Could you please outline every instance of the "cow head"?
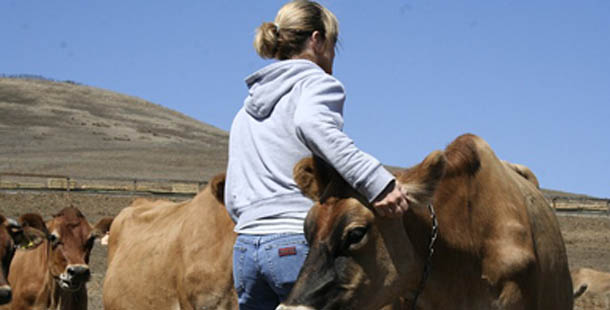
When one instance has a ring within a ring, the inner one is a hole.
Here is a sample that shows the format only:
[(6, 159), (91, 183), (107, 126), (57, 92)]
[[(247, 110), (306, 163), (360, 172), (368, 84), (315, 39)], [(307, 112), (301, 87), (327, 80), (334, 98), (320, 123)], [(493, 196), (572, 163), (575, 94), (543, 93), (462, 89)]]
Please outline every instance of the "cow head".
[(95, 239), (101, 237), (109, 230), (112, 218), (101, 219), (93, 228), (78, 209), (73, 207), (69, 207), (62, 210), (53, 216), (51, 220), (47, 222), (48, 236), (48, 246), (49, 254), (48, 269), (50, 274), (62, 289), (72, 291), (80, 288), (90, 279), (89, 258)]
[[(339, 177), (337, 173), (329, 169), (319, 160), (306, 159), (297, 164), (294, 171), (295, 179), (305, 194), (318, 201), (308, 213), (305, 224), (305, 234), (310, 247), (310, 251), (290, 295), (277, 310), (334, 309), (377, 309), (414, 289), (423, 269), (423, 261), (415, 255), (412, 244), (405, 231), (402, 218), (389, 218), (378, 216), (368, 202)], [(423, 162), (398, 176), (398, 185), (405, 187), (409, 194), (411, 208), (425, 206), (431, 198), (436, 185), (444, 173), (445, 161), (443, 153), (438, 151), (429, 155)]]
[(12, 295), (11, 289), (7, 282), (7, 278), (10, 264), (14, 253), (15, 248), (19, 247), (26, 248), (33, 248), (42, 243), (44, 239), (44, 232), (38, 229), (44, 228), (44, 223), (41, 217), (22, 217), (19, 222), (0, 215), (0, 257), (2, 264), (2, 271), (0, 274), (0, 305), (10, 302)]

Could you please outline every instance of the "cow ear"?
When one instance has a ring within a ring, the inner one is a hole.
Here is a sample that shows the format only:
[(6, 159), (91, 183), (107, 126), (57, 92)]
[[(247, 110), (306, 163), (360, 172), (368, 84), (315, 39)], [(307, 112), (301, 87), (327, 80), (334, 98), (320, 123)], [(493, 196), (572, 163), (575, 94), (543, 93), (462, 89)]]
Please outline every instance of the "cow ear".
[(21, 215), (19, 219), (19, 224), (23, 227), (29, 227), (44, 232), (47, 236), (49, 233), (47, 227), (41, 215), (40, 215), (36, 213), (27, 213), (22, 215)]
[(312, 157), (308, 157), (301, 160), (294, 166), (293, 171), (293, 177), (297, 185), (303, 193), (307, 197), (315, 201), (319, 200), (321, 194), (317, 180), (315, 175), (314, 166), (314, 160)]
[(527, 166), (508, 162), (509, 161), (502, 160), (502, 162), (505, 166), (514, 171), (522, 177), (534, 184), (536, 188), (540, 188), (539, 182), (536, 176)]
[(306, 196), (315, 201), (324, 201), (329, 195), (330, 184), (335, 184), (334, 189), (336, 191), (343, 188), (346, 184), (336, 171), (322, 159), (319, 157), (315, 156), (305, 158), (298, 162), (293, 169), (293, 177), (296, 183), (303, 193)]
[(222, 204), (224, 204), (224, 193), (226, 174), (222, 173), (215, 176), (214, 176), (210, 182), (210, 187), (213, 194), (216, 199)]
[(91, 236), (96, 238), (100, 238), (106, 235), (109, 231), (114, 218), (112, 217), (107, 217), (98, 221), (93, 228), (93, 231), (91, 232)]
[(410, 203), (423, 206), (429, 203), (439, 182), (444, 175), (446, 164), (446, 159), (442, 151), (434, 151), (427, 156), (421, 163), (413, 167), (396, 174), (400, 185), (406, 191)]
[(11, 235), (16, 245), (21, 248), (30, 249), (36, 248), (36, 247), (44, 242), (49, 234), (45, 222), (39, 214), (32, 213), (28, 213), (20, 216), (18, 223), (20, 225), (12, 229), (11, 230)]

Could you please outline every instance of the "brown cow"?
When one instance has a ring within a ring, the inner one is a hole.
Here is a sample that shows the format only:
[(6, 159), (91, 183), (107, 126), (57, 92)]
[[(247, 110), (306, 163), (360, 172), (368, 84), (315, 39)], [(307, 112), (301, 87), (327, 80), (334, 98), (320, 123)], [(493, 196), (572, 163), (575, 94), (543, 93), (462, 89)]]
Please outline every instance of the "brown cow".
[(103, 301), (105, 310), (176, 309), (235, 309), (237, 301), (232, 279), (232, 250), (236, 235), (233, 231), (234, 225), (223, 204), (224, 182), (224, 174), (213, 178), (209, 185), (191, 200), (179, 203), (164, 201), (154, 201), (138, 200), (118, 214), (110, 230), (108, 249), (108, 265), (103, 290)]
[(62, 210), (46, 223), (47, 233), (45, 241), (33, 251), (17, 250), (10, 268), (8, 280), (13, 290), (13, 299), (10, 304), (10, 309), (14, 310), (37, 309), (87, 309), (87, 296), (86, 283), (89, 279), (90, 273), (88, 265), (89, 257), (95, 238), (103, 236), (110, 226), (111, 218), (102, 219), (93, 228), (88, 222), (80, 211), (72, 206)]
[(610, 296), (610, 273), (603, 272), (587, 268), (581, 268), (574, 270), (571, 274), (574, 287), (574, 296), (577, 298), (583, 295), (606, 295)]
[[(473, 135), (462, 135), (443, 151), (433, 152), (420, 164), (399, 174), (397, 180), (409, 193), (411, 209), (401, 218), (395, 219), (376, 216), (366, 201), (337, 175), (309, 162), (295, 168), (296, 175), (314, 171), (314, 176), (295, 176), (300, 184), (311, 184), (303, 191), (312, 193), (318, 202), (307, 215), (305, 229), (310, 251), (296, 283), (287, 300), (277, 309), (375, 309), (400, 297), (405, 299), (405, 308), (411, 309), (414, 297), (418, 293), (417, 309), (573, 309), (572, 288), (565, 248), (555, 215), (540, 192), (534, 185), (499, 160), (486, 142)], [(427, 206), (429, 201), (435, 207), (439, 232), (429, 266), (431, 271), (422, 290), (418, 290), (429, 253), (432, 221)]]
[(29, 248), (39, 245), (44, 239), (44, 232), (30, 228), (44, 226), (43, 218), (28, 216), (22, 217), (19, 222), (0, 215), (0, 259), (2, 263), (2, 270), (0, 273), (0, 305), (10, 302), (12, 297), (12, 291), (7, 281), (7, 276), (9, 271), (9, 267), (16, 249), (20, 247), (23, 248)]

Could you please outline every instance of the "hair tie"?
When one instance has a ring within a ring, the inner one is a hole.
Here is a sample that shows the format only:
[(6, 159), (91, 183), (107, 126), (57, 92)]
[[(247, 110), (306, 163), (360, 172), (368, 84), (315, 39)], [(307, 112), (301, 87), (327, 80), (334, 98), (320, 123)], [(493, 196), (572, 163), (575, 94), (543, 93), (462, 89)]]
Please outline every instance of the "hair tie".
[(276, 29), (276, 30), (279, 34), (280, 28), (279, 24), (274, 22), (273, 24), (275, 25)]

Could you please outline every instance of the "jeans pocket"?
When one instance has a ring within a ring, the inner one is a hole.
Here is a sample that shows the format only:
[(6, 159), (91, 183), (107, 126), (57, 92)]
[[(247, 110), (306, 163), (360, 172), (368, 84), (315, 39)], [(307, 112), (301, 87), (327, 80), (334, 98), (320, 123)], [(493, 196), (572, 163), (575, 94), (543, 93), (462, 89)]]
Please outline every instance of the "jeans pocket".
[(236, 244), (233, 249), (233, 276), (234, 286), (238, 295), (244, 290), (244, 264), (247, 248)]
[(269, 272), (274, 286), (279, 289), (287, 288), (291, 288), (296, 280), (301, 268), (308, 253), (309, 249), (304, 238), (300, 238), (290, 237), (289, 241), (280, 239), (269, 246), (266, 250), (267, 260)]

